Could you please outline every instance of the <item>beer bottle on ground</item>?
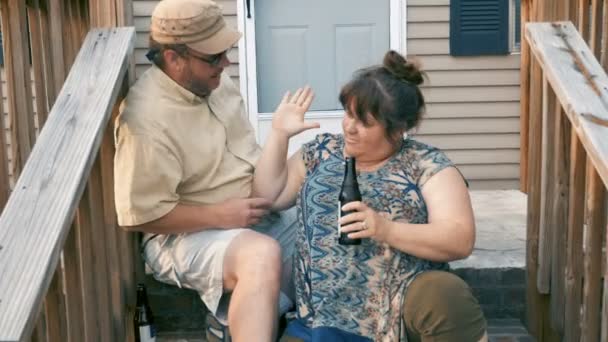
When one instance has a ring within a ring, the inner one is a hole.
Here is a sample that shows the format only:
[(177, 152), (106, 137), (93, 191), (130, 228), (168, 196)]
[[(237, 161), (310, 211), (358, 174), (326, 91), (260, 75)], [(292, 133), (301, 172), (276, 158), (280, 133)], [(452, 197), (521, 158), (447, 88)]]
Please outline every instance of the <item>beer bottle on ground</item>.
[[(354, 157), (346, 157), (345, 170), (343, 182), (339, 194), (339, 219), (343, 216), (349, 215), (352, 211), (343, 211), (341, 207), (350, 202), (361, 201), (362, 199), (359, 189), (356, 174), (356, 164)], [(342, 245), (361, 245), (361, 239), (352, 239), (347, 236), (349, 234), (341, 232), (341, 226), (338, 227), (339, 234), (338, 243)]]
[(134, 318), (135, 340), (137, 342), (156, 342), (156, 334), (153, 316), (149, 305), (148, 304), (146, 289), (144, 284), (139, 283), (137, 287), (137, 300)]

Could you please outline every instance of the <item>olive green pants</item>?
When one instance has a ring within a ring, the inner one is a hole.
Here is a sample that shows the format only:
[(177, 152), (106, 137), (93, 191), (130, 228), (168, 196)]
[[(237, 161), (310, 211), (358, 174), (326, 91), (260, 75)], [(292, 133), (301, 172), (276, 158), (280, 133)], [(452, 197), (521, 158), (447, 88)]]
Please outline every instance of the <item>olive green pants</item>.
[[(460, 278), (452, 273), (441, 271), (429, 271), (418, 275), (408, 288), (405, 297), (403, 310), (407, 336), (409, 342), (476, 342), (480, 340), (486, 331), (486, 322), (480, 307), (467, 284)], [(283, 336), (279, 342), (301, 342), (301, 339)]]

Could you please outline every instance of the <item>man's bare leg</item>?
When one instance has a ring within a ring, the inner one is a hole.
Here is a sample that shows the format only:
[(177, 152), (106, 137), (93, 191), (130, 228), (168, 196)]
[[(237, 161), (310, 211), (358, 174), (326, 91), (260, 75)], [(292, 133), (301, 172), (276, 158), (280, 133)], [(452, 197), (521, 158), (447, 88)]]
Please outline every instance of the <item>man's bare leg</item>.
[(277, 310), (281, 276), (281, 252), (279, 244), (273, 239), (262, 234), (251, 231), (247, 231), (238, 235), (229, 245), (224, 258), (223, 270), (224, 288), (232, 291), (228, 314), (228, 324), (233, 341), (237, 342), (246, 341), (258, 341), (267, 342), (276, 340)]

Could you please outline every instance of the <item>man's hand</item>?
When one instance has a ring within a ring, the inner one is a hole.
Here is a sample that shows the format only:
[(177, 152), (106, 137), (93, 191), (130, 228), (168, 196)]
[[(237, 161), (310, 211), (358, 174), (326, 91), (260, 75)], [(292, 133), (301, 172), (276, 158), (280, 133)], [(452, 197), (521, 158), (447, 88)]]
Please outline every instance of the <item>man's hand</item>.
[(240, 199), (230, 199), (216, 205), (214, 210), (217, 210), (218, 227), (227, 229), (236, 228), (241, 228), (250, 227), (260, 222), (260, 221), (269, 211), (271, 204), (271, 202), (263, 198), (250, 198)]

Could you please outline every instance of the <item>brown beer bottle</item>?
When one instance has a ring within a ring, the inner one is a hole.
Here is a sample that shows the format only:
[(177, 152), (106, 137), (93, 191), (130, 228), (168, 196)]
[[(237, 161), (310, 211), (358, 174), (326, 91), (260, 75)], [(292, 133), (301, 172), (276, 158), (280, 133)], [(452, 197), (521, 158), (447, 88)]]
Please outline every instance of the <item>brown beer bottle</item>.
[(148, 303), (146, 289), (144, 284), (139, 283), (137, 287), (137, 299), (133, 323), (135, 332), (135, 342), (156, 342), (156, 333), (153, 320), (154, 321), (152, 313)]
[[(344, 178), (339, 195), (339, 215), (338, 219), (351, 213), (353, 211), (343, 211), (342, 208), (345, 204), (356, 201), (361, 201), (362, 199), (357, 180), (356, 171), (356, 162), (354, 157), (346, 157)], [(347, 236), (349, 234), (341, 232), (341, 226), (338, 227), (339, 234), (338, 243), (342, 245), (361, 245), (361, 239), (352, 239)]]

